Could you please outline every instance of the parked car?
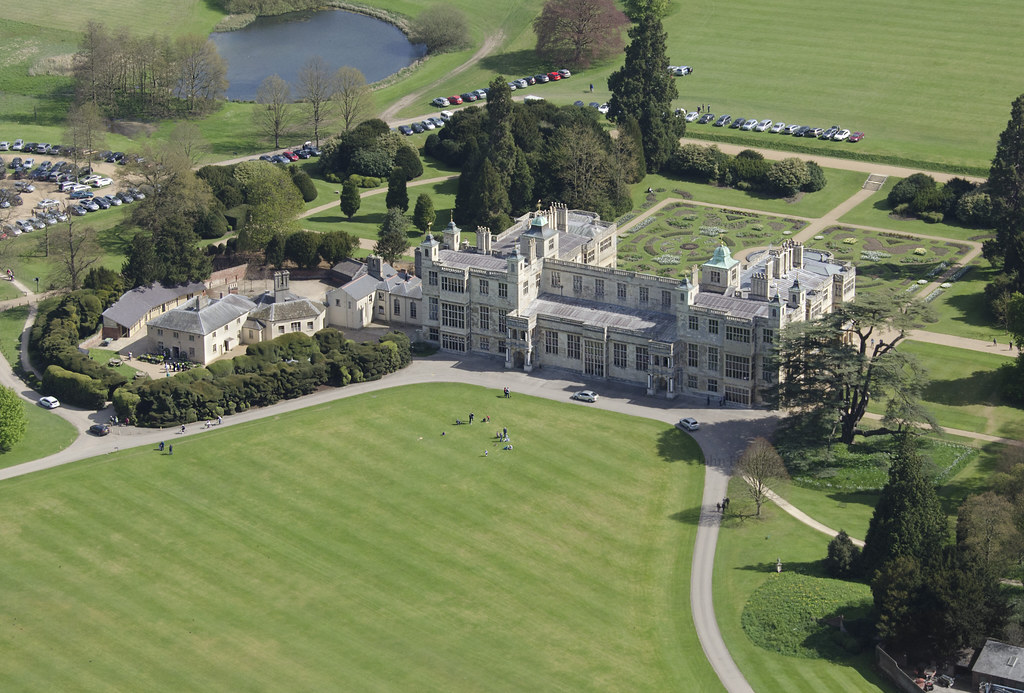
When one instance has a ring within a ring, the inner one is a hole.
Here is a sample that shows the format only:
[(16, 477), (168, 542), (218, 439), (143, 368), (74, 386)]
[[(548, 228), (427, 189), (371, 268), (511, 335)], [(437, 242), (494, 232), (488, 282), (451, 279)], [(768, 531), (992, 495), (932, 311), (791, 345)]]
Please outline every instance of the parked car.
[(560, 73), (556, 71), (548, 72), (548, 76), (551, 81), (557, 81), (561, 79), (562, 79), (562, 77)]
[(460, 95), (463, 103), (470, 103), (474, 102), (479, 99), (476, 94), (472, 92), (467, 92)]
[(700, 117), (700, 113), (696, 111), (692, 111), (688, 113), (684, 116), (685, 122), (693, 122), (697, 121)]
[(110, 208), (110, 204), (104, 197), (100, 196), (95, 196), (90, 201), (98, 206), (100, 210), (105, 210)]
[(519, 80), (525, 82), (529, 86), (536, 85), (536, 78), (533, 76), (525, 76)]
[(69, 212), (74, 216), (84, 216), (88, 214), (88, 210), (84, 207), (80, 205), (74, 205), (69, 208)]
[(706, 113), (701, 115), (697, 122), (700, 124), (706, 124), (712, 121), (716, 118), (715, 114), (711, 113)]
[(437, 127), (428, 119), (424, 119), (426, 120), (420, 122), (421, 127), (425, 130), (433, 130)]
[(441, 128), (445, 126), (445, 121), (438, 117), (432, 117), (428, 119), (434, 124), (435, 128)]
[(60, 202), (55, 199), (46, 198), (41, 200), (37, 202), (35, 206), (40, 209), (46, 210), (60, 206)]
[(509, 86), (510, 91), (515, 91), (518, 89), (517, 85), (513, 82), (507, 82), (508, 88)]
[(757, 123), (754, 130), (758, 132), (764, 132), (769, 129), (772, 125), (772, 121), (768, 119), (764, 119)]
[(599, 104), (598, 109), (597, 109), (599, 113), (606, 115), (609, 111), (609, 107), (608, 103), (604, 103), (600, 105)]
[(585, 103), (581, 100), (576, 100), (573, 105), (579, 107), (584, 107)]
[(463, 101), (460, 95), (455, 95), (448, 97), (448, 99), (451, 105), (462, 105)]
[(550, 82), (550, 77), (546, 74), (542, 73), (534, 76), (536, 82), (541, 84)]
[(434, 106), (439, 107), (447, 107), (451, 104), (448, 99), (443, 97), (437, 97), (430, 103)]
[(121, 199), (123, 203), (127, 204), (131, 204), (135, 200), (134, 196), (124, 191), (121, 191), (116, 194), (119, 199)]
[(731, 115), (726, 114), (721, 116), (714, 122), (713, 126), (718, 127), (724, 127), (728, 125), (731, 121)]
[(29, 182), (25, 181), (16, 181), (14, 184), (14, 189), (19, 192), (28, 193), (34, 192), (35, 188), (33, 184)]
[(45, 408), (50, 409), (54, 409), (60, 407), (60, 403), (55, 397), (51, 396), (45, 396), (40, 398), (39, 404)]
[(100, 207), (93, 199), (84, 199), (79, 204), (86, 209), (91, 212), (99, 211)]
[(699, 430), (700, 426), (697, 420), (691, 417), (686, 417), (681, 419), (680, 419), (676, 425), (680, 428), (684, 429), (688, 431), (694, 431)]
[(34, 227), (29, 220), (22, 219), (14, 222), (17, 229), (23, 233), (27, 233), (33, 231)]
[(848, 139), (849, 142), (859, 142), (864, 138), (865, 134), (862, 132), (853, 132)]
[(851, 132), (847, 129), (841, 129), (833, 135), (832, 139), (835, 141), (845, 141), (851, 136)]
[(571, 77), (572, 73), (567, 69), (560, 69), (556, 71), (562, 79), (566, 79)]
[(454, 115), (452, 111), (446, 110), (440, 112), (440, 119), (444, 122), (448, 122)]
[(111, 206), (118, 206), (122, 205), (122, 200), (114, 194), (110, 195), (102, 196)]
[(95, 436), (105, 436), (110, 434), (111, 430), (110, 426), (106, 424), (93, 424), (88, 428), (88, 433)]
[(778, 134), (782, 132), (787, 127), (784, 122), (778, 122), (771, 126), (769, 132)]
[(10, 143), (7, 141), (0, 141), (0, 151), (8, 151), (10, 148)]
[(146, 194), (139, 189), (134, 187), (127, 190), (133, 197), (135, 201), (146, 199)]
[(596, 109), (595, 110), (600, 108), (601, 104), (598, 102), (592, 102), (588, 103), (589, 107)]
[(599, 397), (597, 393), (591, 390), (583, 390), (575, 393), (570, 397), (572, 399), (584, 402), (589, 402), (591, 403), (596, 402)]
[(811, 129), (809, 126), (790, 126), (791, 134), (795, 137), (802, 137), (805, 133)]
[(414, 133), (419, 134), (425, 132), (424, 128), (421, 123), (415, 122), (410, 125)]
[(308, 150), (304, 149), (297, 149), (293, 152), (300, 160), (304, 160), (309, 159), (312, 155)]
[(739, 118), (735, 120), (729, 125), (729, 129), (738, 129), (742, 127), (747, 121), (743, 118)]
[(23, 151), (24, 141), (21, 139), (16, 139), (11, 146), (11, 150), (16, 151)]
[(482, 88), (474, 91), (473, 93), (481, 100), (486, 99), (488, 95), (488, 89)]
[(819, 136), (821, 139), (830, 140), (839, 130), (838, 126), (832, 126), (832, 127), (825, 129)]
[(93, 191), (87, 188), (81, 190), (81, 186), (78, 186), (78, 189), (72, 189), (69, 198), (74, 200), (79, 199), (87, 199), (93, 197)]
[(811, 127), (805, 132), (803, 136), (806, 137), (811, 137), (816, 138), (821, 136), (824, 131), (822, 128), (815, 128)]
[(746, 131), (753, 131), (757, 127), (759, 123), (756, 119), (749, 119), (744, 121), (743, 125), (741, 126), (741, 130)]
[(283, 156), (290, 161), (298, 161), (298, 156), (291, 151), (287, 150), (281, 153), (281, 156)]

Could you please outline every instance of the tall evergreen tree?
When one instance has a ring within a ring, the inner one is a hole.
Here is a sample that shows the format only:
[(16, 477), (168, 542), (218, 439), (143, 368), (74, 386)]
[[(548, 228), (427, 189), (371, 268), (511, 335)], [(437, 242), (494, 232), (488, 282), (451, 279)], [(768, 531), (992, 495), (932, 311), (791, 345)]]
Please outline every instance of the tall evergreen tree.
[(169, 224), (153, 234), (153, 241), (163, 272), (161, 279), (165, 284), (174, 285), (200, 281), (207, 279), (212, 271), (212, 261), (198, 245), (198, 237), (189, 226)]
[(432, 227), (436, 217), (435, 211), (431, 197), (428, 194), (424, 193), (418, 196), (414, 210), (413, 219), (413, 225), (421, 231), (425, 233), (429, 231)]
[(342, 188), (340, 199), (340, 207), (342, 212), (346, 217), (350, 221), (360, 208), (361, 202), (361, 198), (358, 186), (353, 180), (346, 180)]
[(870, 577), (887, 562), (900, 557), (907, 557), (923, 563), (933, 554), (949, 542), (949, 528), (933, 485), (923, 472), (923, 461), (919, 453), (917, 440), (911, 433), (898, 437), (890, 468), (888, 482), (884, 488), (869, 525), (862, 557), (865, 574)]
[(1016, 98), (1011, 107), (1011, 114), (1006, 128), (1000, 136), (988, 179), (988, 190), (993, 206), (993, 217), (996, 229), (996, 239), (985, 243), (985, 254), (988, 259), (997, 261), (1001, 258), (1004, 272), (1011, 277), (1012, 290), (1024, 291), (1024, 94)]
[(407, 187), (407, 179), (406, 174), (401, 167), (394, 167), (388, 180), (388, 189), (386, 195), (386, 205), (388, 209), (396, 208), (400, 209), (403, 213), (408, 210), (409, 202)]
[(512, 224), (507, 212), (509, 206), (507, 189), (502, 182), (500, 174), (489, 158), (484, 158), (477, 184), (476, 195), (480, 211), (479, 224), (490, 228), (495, 233), (499, 233)]
[(385, 218), (378, 232), (378, 240), (374, 248), (374, 253), (380, 256), (390, 264), (394, 264), (409, 248), (408, 230), (410, 225), (409, 221), (398, 208), (389, 208), (386, 213)]
[(671, 103), (678, 95), (676, 84), (668, 69), (669, 64), (666, 52), (667, 37), (657, 12), (642, 12), (635, 20), (636, 24), (628, 30), (631, 41), (627, 48), (624, 66), (610, 76), (607, 84), (613, 93), (609, 101), (609, 117), (616, 121), (626, 116), (633, 116), (639, 124), (647, 173), (654, 173), (662, 168), (679, 146), (678, 142), (685, 130), (685, 123), (672, 115)]
[(163, 268), (155, 250), (152, 234), (141, 230), (133, 236), (130, 242), (126, 258), (121, 271), (129, 288), (135, 288), (152, 284), (163, 276)]

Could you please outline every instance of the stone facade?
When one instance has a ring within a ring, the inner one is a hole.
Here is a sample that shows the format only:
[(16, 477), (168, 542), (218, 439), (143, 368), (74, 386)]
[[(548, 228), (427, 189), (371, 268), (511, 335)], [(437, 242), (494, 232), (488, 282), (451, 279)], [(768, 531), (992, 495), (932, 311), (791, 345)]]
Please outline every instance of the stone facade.
[(777, 380), (769, 361), (778, 331), (788, 323), (812, 319), (855, 297), (856, 272), (852, 266), (835, 262), (829, 252), (807, 249), (792, 240), (754, 255), (745, 267), (721, 245), (710, 260), (681, 280), (616, 269), (616, 226), (590, 214), (556, 205), (545, 213), (530, 214), (497, 236), (478, 229), (476, 247), (467, 246), (453, 222), (443, 233), (443, 243), (430, 236), (416, 249), (416, 273), (422, 281), (421, 338), (452, 352), (471, 352), (503, 359), (507, 367), (528, 371), (545, 365), (577, 372), (589, 380), (610, 379), (641, 385), (651, 395), (706, 397), (710, 401), (753, 407), (762, 403), (761, 389)]

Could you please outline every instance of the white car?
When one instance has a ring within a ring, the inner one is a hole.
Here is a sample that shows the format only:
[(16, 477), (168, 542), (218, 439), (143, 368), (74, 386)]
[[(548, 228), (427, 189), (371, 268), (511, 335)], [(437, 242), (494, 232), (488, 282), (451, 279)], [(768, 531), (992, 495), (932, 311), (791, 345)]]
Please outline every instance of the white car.
[(448, 99), (444, 97), (437, 97), (432, 101), (432, 105), (440, 107), (446, 107), (450, 105), (450, 103)]
[(25, 219), (21, 219), (14, 222), (17, 230), (18, 230), (22, 233), (29, 233), (33, 231), (34, 227), (30, 220)]
[(36, 207), (42, 209), (50, 209), (54, 208), (59, 207), (61, 203), (58, 200), (46, 198), (48, 199), (43, 199), (36, 203)]
[(604, 114), (606, 115), (609, 111), (609, 107), (608, 103), (602, 103), (597, 109), (599, 113)]
[(598, 398), (598, 394), (596, 392), (589, 390), (583, 390), (575, 393), (570, 397), (572, 399), (584, 402), (596, 402)]
[(449, 110), (445, 110), (440, 112), (440, 119), (444, 122), (448, 122), (453, 116), (453, 112)]
[(687, 113), (685, 117), (685, 122), (694, 122), (699, 119), (700, 115), (699, 111), (692, 111)]
[(473, 92), (478, 98), (478, 99), (482, 100), (487, 98), (487, 91), (483, 89), (478, 89)]
[(679, 420), (679, 421), (676, 425), (680, 428), (689, 431), (694, 431), (699, 430), (700, 426), (697, 420), (691, 417), (687, 417)]
[(567, 69), (561, 69), (557, 70), (562, 79), (567, 79), (571, 77), (572, 73)]
[(101, 177), (89, 184), (93, 187), (97, 188), (106, 187), (112, 185), (113, 181), (110, 177)]
[(768, 119), (763, 119), (755, 126), (754, 130), (758, 132), (763, 132), (772, 126), (772, 121)]
[(850, 137), (851, 133), (848, 129), (841, 129), (833, 135), (832, 139), (835, 141), (845, 141)]
[(10, 149), (16, 151), (21, 151), (24, 145), (24, 141), (21, 139), (16, 139)]
[(99, 180), (102, 176), (98, 174), (93, 174), (81, 179), (79, 182), (85, 185), (91, 185), (94, 181)]
[(770, 133), (780, 133), (788, 126), (783, 122), (776, 122), (770, 129)]
[(60, 403), (55, 397), (49, 396), (45, 396), (40, 398), (39, 403), (42, 407), (49, 409), (54, 409), (60, 407)]
[(10, 148), (10, 143), (7, 141), (0, 141), (0, 151), (8, 151)]
[(792, 124), (794, 125), (789, 125), (783, 130), (783, 134), (787, 134), (791, 135), (798, 131), (803, 126)]

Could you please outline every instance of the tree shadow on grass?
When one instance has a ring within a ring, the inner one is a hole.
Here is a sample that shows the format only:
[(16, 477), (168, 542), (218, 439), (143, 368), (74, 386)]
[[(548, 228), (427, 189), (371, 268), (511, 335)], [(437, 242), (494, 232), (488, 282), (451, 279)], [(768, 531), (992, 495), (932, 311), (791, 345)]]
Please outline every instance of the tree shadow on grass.
[(531, 48), (489, 55), (481, 59), (480, 65), (485, 69), (504, 76), (510, 81), (528, 75), (538, 74), (541, 70), (538, 66), (542, 62)]
[(317, 215), (308, 218), (318, 223), (327, 223), (331, 224), (340, 223), (348, 221), (345, 217), (338, 215)]
[(960, 315), (951, 318), (952, 321), (979, 327), (992, 327), (994, 333), (998, 329), (992, 326), (992, 320), (983, 294), (954, 295), (946, 300), (949, 306), (959, 311)]
[(867, 491), (838, 491), (838, 492), (827, 494), (827, 497), (835, 501), (840, 509), (844, 509), (849, 505), (863, 505), (869, 507), (876, 507), (880, 496), (880, 491), (873, 492)]
[(127, 223), (121, 223), (109, 228), (97, 232), (97, 241), (103, 250), (113, 254), (127, 255), (131, 241), (139, 231), (139, 229)]
[(674, 427), (663, 431), (658, 435), (657, 444), (657, 451), (663, 462), (671, 463), (682, 462), (692, 465), (703, 463), (703, 456), (698, 445), (692, 438)]
[[(819, 577), (827, 577), (824, 570), (823, 561), (786, 561), (784, 560), (782, 564), (783, 571), (790, 572)], [(750, 563), (746, 565), (736, 566), (736, 569), (749, 572), (768, 573), (773, 573), (777, 572), (777, 561), (766, 561)]]
[[(1006, 376), (1001, 369), (993, 370), (977, 370), (965, 377), (951, 380), (932, 380), (921, 394), (924, 401), (951, 406), (959, 406), (979, 404), (997, 406), (1002, 403), (999, 393), (1001, 383), (1005, 381)], [(1012, 368), (1012, 363), (1007, 363), (1006, 368)]]

